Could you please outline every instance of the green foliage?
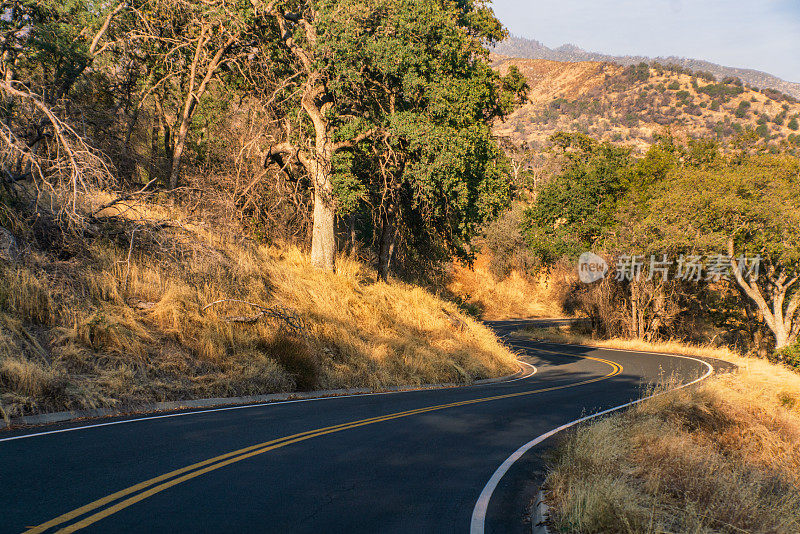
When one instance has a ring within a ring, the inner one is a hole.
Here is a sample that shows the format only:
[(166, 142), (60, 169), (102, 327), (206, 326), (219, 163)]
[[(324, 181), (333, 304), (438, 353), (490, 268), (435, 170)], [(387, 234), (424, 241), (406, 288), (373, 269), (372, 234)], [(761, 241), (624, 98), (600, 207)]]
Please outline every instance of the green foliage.
[(552, 179), (539, 191), (535, 202), (525, 213), (523, 219), (523, 234), (532, 253), (542, 264), (552, 264), (564, 257), (573, 258), (592, 247), (615, 222), (617, 201), (627, 188), (631, 178), (632, 166), (630, 150), (605, 143), (600, 144), (581, 134), (569, 134), (561, 132), (553, 136), (552, 142), (561, 152), (564, 159), (564, 170)]
[(350, 152), (340, 152), (335, 154), (333, 159), (331, 180), (334, 193), (337, 199), (337, 209), (340, 214), (347, 215), (356, 212), (361, 202), (365, 200), (367, 192), (365, 184), (353, 173), (354, 159), (354, 155)]
[(677, 81), (673, 81), (667, 87), (669, 90), (676, 91), (680, 90), (681, 86), (679, 82)]
[(622, 119), (623, 124), (628, 127), (637, 127), (640, 121), (638, 114), (631, 112), (627, 112)]
[(48, 101), (53, 102), (66, 95), (93, 60), (89, 50), (92, 35), (98, 30), (106, 14), (116, 6), (89, 2), (82, 0), (24, 0), (4, 5), (4, 20), (0, 21), (0, 29), (4, 36), (4, 52), (3, 61), (8, 63), (10, 68), (25, 79), (26, 85), (30, 85)]
[(624, 74), (632, 82), (645, 82), (649, 79), (650, 75), (650, 66), (646, 63), (642, 62), (638, 64), (629, 66), (625, 69)]
[(706, 94), (714, 99), (718, 99), (722, 97), (733, 97), (741, 94), (745, 91), (741, 86), (728, 84), (729, 83), (721, 83), (717, 84), (713, 83), (699, 88), (698, 91)]
[(800, 371), (800, 343), (795, 343), (776, 351), (770, 359), (772, 361), (776, 363), (781, 363), (795, 370)]
[(796, 131), (800, 128), (800, 124), (798, 122), (798, 118), (796, 117), (792, 117), (787, 124), (787, 127), (791, 130)]
[[(370, 236), (368, 243), (381, 245), (381, 232), (397, 233), (395, 265), (437, 261), (451, 255), (468, 256), (468, 244), (485, 220), (496, 215), (511, 199), (508, 164), (491, 133), (489, 125), (494, 118), (505, 116), (526, 98), (529, 85), (520, 70), (512, 66), (504, 77), (490, 67), (485, 46), (505, 37), (505, 31), (483, 0), (461, 2), (412, 0), (324, 0), (315, 3), (316, 44), (303, 43), (312, 50), (330, 102), (326, 117), (333, 140), (348, 145), (333, 157), (331, 178), (339, 214), (355, 216), (360, 234)], [(288, 85), (286, 100), (292, 113), (300, 113), (301, 78)], [(307, 134), (297, 129), (296, 144)], [(305, 39), (302, 29), (296, 28), (297, 40)], [(297, 12), (304, 10), (287, 4), (288, 11)], [(279, 65), (265, 64), (267, 69), (277, 69)]]
[(530, 88), (526, 78), (524, 76), (515, 65), (511, 65), (508, 72), (503, 78), (503, 88), (506, 92), (515, 96), (517, 105), (522, 104), (526, 101)]
[(713, 83), (717, 81), (716, 77), (713, 73), (706, 71), (696, 71), (695, 76), (700, 79)]
[(743, 100), (738, 106), (735, 112), (735, 116), (738, 118), (743, 118), (747, 116), (748, 111), (751, 107), (751, 103)]
[(724, 164), (724, 159), (720, 151), (719, 145), (713, 140), (709, 139), (693, 139), (689, 141), (684, 158), (684, 163), (689, 166), (706, 169), (717, 168)]
[(740, 253), (758, 254), (771, 264), (800, 267), (800, 198), (796, 193), (800, 184), (800, 161), (788, 156), (759, 156), (749, 158), (738, 164), (728, 164), (709, 167), (677, 167), (662, 181), (655, 183), (648, 193), (649, 200), (646, 205), (638, 207), (642, 224), (637, 230), (641, 239), (657, 249), (667, 251), (700, 251), (710, 253), (726, 252), (728, 238), (734, 239), (735, 250)]

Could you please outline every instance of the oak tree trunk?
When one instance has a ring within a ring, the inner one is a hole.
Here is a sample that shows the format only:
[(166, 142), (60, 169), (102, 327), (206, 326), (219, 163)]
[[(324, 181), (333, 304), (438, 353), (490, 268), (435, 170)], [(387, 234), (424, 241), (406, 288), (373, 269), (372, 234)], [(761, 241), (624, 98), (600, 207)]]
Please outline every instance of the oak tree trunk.
[[(731, 259), (731, 266), (735, 281), (741, 289), (755, 304), (766, 325), (770, 330), (774, 337), (776, 349), (780, 349), (795, 342), (800, 332), (800, 317), (796, 317), (800, 304), (800, 293), (795, 293), (789, 300), (788, 304), (785, 303), (789, 288), (798, 281), (797, 277), (790, 280), (785, 272), (777, 273), (773, 266), (766, 275), (770, 283), (769, 293), (763, 292), (757, 281), (757, 276), (751, 275), (749, 279), (745, 279), (734, 256), (734, 245), (732, 237), (728, 241), (728, 253)], [(765, 297), (765, 293), (770, 300), (769, 303)]]
[(335, 270), (335, 255), (336, 251), (335, 230), (335, 207), (330, 176), (326, 169), (326, 163), (318, 159), (314, 165), (314, 202), (312, 236), (311, 260), (313, 265), (318, 268), (330, 271)]
[(391, 210), (384, 218), (381, 231), (379, 251), (378, 272), (380, 279), (386, 282), (391, 271), (391, 264), (394, 251), (397, 230), (394, 221), (394, 217)]

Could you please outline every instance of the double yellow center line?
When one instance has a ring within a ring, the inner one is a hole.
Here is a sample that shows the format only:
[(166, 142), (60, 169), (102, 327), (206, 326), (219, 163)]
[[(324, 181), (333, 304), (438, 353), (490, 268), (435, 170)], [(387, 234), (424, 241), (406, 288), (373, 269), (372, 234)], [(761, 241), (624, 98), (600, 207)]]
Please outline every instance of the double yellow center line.
[[(604, 376), (564, 385), (437, 405), (335, 425), (299, 433), (254, 445), (221, 455), (163, 474), (94, 501), (27, 530), (26, 534), (41, 533), (53, 528), (65, 525), (57, 531), (65, 533), (74, 532), (167, 489), (207, 473), (246, 459), (289, 445), (317, 437), (359, 427), (444, 409), (529, 395), (584, 385), (613, 377), (620, 374), (623, 369), (621, 365), (605, 359), (581, 356), (582, 358), (597, 361), (611, 366), (613, 370)], [(95, 512), (74, 523), (64, 525), (91, 512)], [(565, 354), (536, 348), (537, 351)]]

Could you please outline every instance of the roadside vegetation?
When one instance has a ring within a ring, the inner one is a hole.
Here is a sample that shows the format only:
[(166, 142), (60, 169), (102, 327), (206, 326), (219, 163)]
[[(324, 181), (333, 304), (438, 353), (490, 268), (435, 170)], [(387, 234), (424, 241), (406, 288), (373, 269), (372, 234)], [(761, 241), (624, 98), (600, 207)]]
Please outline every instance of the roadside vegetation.
[[(517, 223), (521, 238), (491, 240), (494, 252), (526, 266), (530, 276), (545, 274), (562, 289), (554, 292), (565, 311), (586, 319), (578, 326), (518, 332), (528, 338), (612, 348), (712, 357), (736, 363), (738, 372), (710, 378), (695, 386), (657, 396), (620, 413), (590, 422), (564, 437), (554, 457), (544, 485), (554, 531), (585, 534), (607, 532), (632, 533), (792, 533), (800, 530), (800, 411), (800, 234), (800, 161), (788, 151), (772, 152), (746, 133), (727, 147), (709, 139), (681, 139), (666, 132), (640, 156), (628, 146), (598, 141), (580, 133), (553, 134), (548, 145), (556, 163), (543, 179), (540, 165), (526, 163), (520, 173), (536, 179)], [(596, 280), (579, 280), (578, 257), (590, 251), (607, 263), (607, 275)], [(678, 385), (667, 376), (655, 392), (672, 390)], [(522, 241), (522, 252), (504, 244)]]
[[(155, 401), (353, 387), (379, 388), (396, 385), (431, 383), (469, 383), (475, 379), (510, 374), (517, 370), (515, 356), (498, 343), (491, 332), (451, 304), (420, 288), (397, 281), (381, 282), (375, 270), (346, 255), (338, 256), (336, 274), (314, 269), (308, 255), (295, 247), (262, 245), (234, 233), (210, 230), (178, 210), (132, 202), (112, 220), (118, 229), (135, 221), (140, 228), (132, 242), (126, 237), (86, 241), (75, 238), (61, 245), (70, 249), (69, 260), (59, 260), (56, 250), (28, 250), (24, 257), (0, 265), (3, 283), (0, 289), (0, 408), (4, 417), (47, 411), (101, 407), (128, 406)], [(154, 232), (145, 228), (166, 223), (172, 226)]]
[(492, 120), (505, 116), (523, 99), (528, 86), (517, 71), (501, 75), (490, 67), (485, 46), (505, 37), (505, 30), (485, 3), (402, 0), (386, 2), (176, 0), (92, 1), (8, 2), (0, 26), (5, 49), (0, 64), (0, 413), (3, 417), (57, 410), (130, 405), (152, 401), (346, 387), (471, 381), (515, 372), (515, 358), (457, 305), (442, 298), (443, 276), (452, 257), (468, 261), (481, 226), (511, 202), (510, 166), (491, 132)]
[[(740, 532), (780, 534), (797, 533), (800, 523), (800, 375), (768, 361), (732, 357), (741, 366), (736, 373), (713, 377), (694, 387), (669, 392), (647, 400), (619, 414), (607, 416), (570, 434), (555, 451), (545, 485), (552, 529), (556, 532), (587, 534), (605, 532), (634, 533), (687, 532), (698, 533), (729, 533)], [(636, 350), (674, 350), (674, 346), (638, 344)], [(666, 381), (650, 393), (671, 389), (676, 385)]]
[[(795, 362), (800, 331), (800, 236), (797, 232), (800, 227), (800, 161), (789, 154), (769, 155), (743, 142), (728, 155), (712, 140), (690, 140), (686, 143), (666, 134), (642, 156), (635, 156), (627, 147), (598, 142), (582, 134), (560, 133), (552, 137), (550, 150), (558, 163), (553, 172), (534, 187), (515, 222), (518, 234), (497, 230), (487, 242), (491, 251), (530, 275), (547, 275), (560, 290), (554, 292), (565, 312), (588, 318), (593, 338), (630, 338), (648, 342), (671, 340), (694, 344), (710, 344), (791, 364)], [(603, 278), (587, 284), (578, 280), (577, 259), (583, 252), (593, 252), (607, 263), (608, 271)]]
[(564, 314), (559, 304), (558, 285), (554, 284), (545, 276), (537, 277), (515, 268), (505, 273), (498, 273), (495, 257), (486, 249), (478, 254), (470, 267), (456, 261), (448, 278), (446, 292), (452, 295), (452, 299), (460, 303), (466, 311), (485, 320), (523, 319), (535, 317), (560, 317)]

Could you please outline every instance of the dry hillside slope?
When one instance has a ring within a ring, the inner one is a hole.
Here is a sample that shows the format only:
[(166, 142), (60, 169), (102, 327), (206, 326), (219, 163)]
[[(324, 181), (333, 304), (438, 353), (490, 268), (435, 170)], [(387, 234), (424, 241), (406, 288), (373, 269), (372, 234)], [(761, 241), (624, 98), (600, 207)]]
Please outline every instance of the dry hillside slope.
[(643, 62), (650, 63), (654, 61), (664, 64), (674, 64), (688, 69), (712, 72), (721, 79), (728, 76), (740, 78), (747, 83), (762, 88), (772, 88), (789, 94), (800, 99), (800, 84), (783, 80), (768, 73), (756, 70), (725, 66), (702, 60), (675, 56), (654, 58), (642, 56), (617, 56), (587, 51), (569, 43), (552, 49), (535, 40), (518, 37), (512, 35), (494, 47), (494, 51), (501, 55), (512, 57), (531, 59), (542, 59), (563, 62), (573, 62), (600, 61), (624, 66), (635, 65)]
[(793, 98), (773, 90), (760, 91), (745, 85), (736, 79), (717, 80), (708, 73), (686, 71), (662, 66), (639, 68), (599, 62), (584, 62), (574, 63), (512, 58), (494, 55), (493, 64), (503, 74), (514, 64), (525, 75), (531, 88), (528, 101), (503, 122), (496, 124), (495, 133), (516, 143), (541, 144), (556, 131), (579, 131), (599, 139), (626, 143), (643, 150), (652, 143), (655, 135), (665, 131), (667, 127), (678, 137), (708, 137), (730, 142), (744, 132), (752, 130), (753, 142), (776, 151), (780, 146), (797, 149), (800, 145), (800, 104)]
[[(234, 226), (216, 228), (179, 207), (130, 202), (116, 210), (105, 210), (101, 238), (87, 239), (61, 234), (57, 227), (16, 227), (16, 250), (0, 256), (0, 415), (4, 418), (39, 412), (132, 405), (155, 401), (262, 394), (284, 391), (448, 382), (469, 383), (475, 379), (510, 374), (517, 369), (516, 359), (486, 328), (423, 289), (398, 282), (378, 282), (376, 273), (354, 259), (339, 257), (336, 274), (314, 270), (307, 256), (296, 248), (263, 245), (244, 237)], [(98, 205), (109, 198), (95, 198)]]

